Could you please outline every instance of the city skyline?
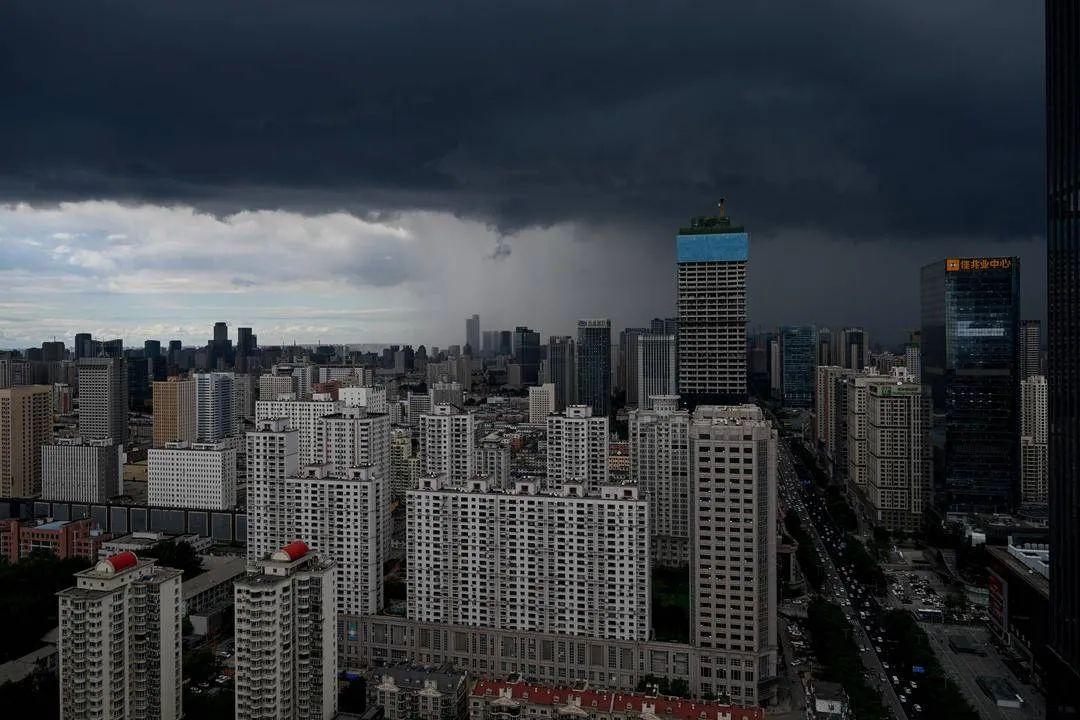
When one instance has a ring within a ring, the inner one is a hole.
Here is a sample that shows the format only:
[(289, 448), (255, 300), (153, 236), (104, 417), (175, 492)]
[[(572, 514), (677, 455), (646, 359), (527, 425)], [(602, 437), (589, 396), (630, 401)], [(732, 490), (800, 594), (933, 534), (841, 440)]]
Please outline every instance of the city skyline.
[[(861, 324), (882, 340), (901, 337), (918, 313), (910, 279), (937, 255), (1022, 257), (1024, 317), (1044, 318), (1042, 183), (1042, 28), (1039, 4), (1009, 5), (981, 14), (973, 3), (907, 3), (903, 7), (731, 8), (695, 3), (627, 11), (612, 19), (593, 8), (414, 13), (388, 9), (372, 24), (353, 6), (329, 2), (327, 13), (285, 7), (238, 33), (218, 27), (193, 47), (183, 41), (190, 28), (211, 26), (209, 4), (141, 7), (138, 15), (122, 2), (102, 16), (74, 3), (63, 12), (40, 13), (34, 3), (16, 2), (4, 27), (10, 62), (0, 68), (0, 81), (14, 93), (3, 126), (8, 148), (0, 175), (1, 347), (22, 347), (87, 329), (100, 336), (201, 338), (203, 326), (220, 317), (258, 328), (265, 342), (454, 342), (462, 318), (477, 312), (500, 328), (524, 324), (552, 335), (570, 333), (576, 316), (611, 317), (617, 329), (672, 312), (671, 237), (683, 218), (710, 212), (722, 194), (755, 237), (748, 294), (749, 326)], [(301, 66), (274, 66), (279, 36), (308, 59)], [(549, 42), (505, 43), (504, 23)], [(281, 70), (250, 78), (235, 57)], [(472, 62), (500, 56), (500, 72), (474, 72)], [(694, 53), (685, 52), (684, 27), (699, 28)], [(87, 26), (110, 53), (81, 44)], [(443, 33), (446, 22), (468, 27), (469, 33)], [(428, 32), (442, 39), (433, 45), (414, 40)], [(723, 42), (709, 42), (708, 26), (717, 28)], [(46, 59), (36, 50), (46, 37), (51, 51)], [(143, 42), (172, 49), (158, 57)]]

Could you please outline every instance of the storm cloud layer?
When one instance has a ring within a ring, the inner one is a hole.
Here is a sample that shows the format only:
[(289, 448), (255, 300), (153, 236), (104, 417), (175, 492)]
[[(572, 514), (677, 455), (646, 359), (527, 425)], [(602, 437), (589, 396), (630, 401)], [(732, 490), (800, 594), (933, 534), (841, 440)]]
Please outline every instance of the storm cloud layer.
[[(881, 323), (886, 333), (911, 324), (912, 275), (880, 287), (900, 295), (867, 320), (836, 316), (865, 302), (844, 278), (827, 276), (828, 262), (800, 268), (820, 276), (809, 288), (796, 270), (763, 264), (782, 246), (812, 257), (859, 252), (838, 265), (866, 268), (901, 257), (903, 272), (962, 247), (996, 252), (1031, 246), (1030, 283), (1040, 275), (1043, 216), (1042, 16), (1040, 4), (995, 0), (675, 2), (180, 2), (48, 2), (15, 0), (0, 7), (0, 202), (45, 206), (64, 201), (110, 200), (131, 205), (182, 206), (224, 217), (254, 210), (320, 215), (343, 211), (376, 223), (423, 212), (453, 216), (492, 229), (493, 241), (460, 261), (484, 266), (474, 279), (481, 284), (532, 230), (565, 227), (586, 247), (571, 260), (614, 269), (647, 290), (626, 307), (607, 295), (581, 290), (581, 316), (608, 314), (626, 322), (670, 310), (670, 241), (677, 224), (712, 207), (719, 196), (769, 249), (755, 250), (757, 287), (750, 300), (756, 324), (796, 321)], [(463, 311), (498, 301), (480, 292), (460, 299)], [(570, 317), (515, 318), (561, 330)], [(388, 266), (376, 273), (375, 285), (411, 273)], [(644, 269), (625, 265), (628, 258), (656, 260)], [(527, 309), (536, 303), (510, 298), (507, 307)]]

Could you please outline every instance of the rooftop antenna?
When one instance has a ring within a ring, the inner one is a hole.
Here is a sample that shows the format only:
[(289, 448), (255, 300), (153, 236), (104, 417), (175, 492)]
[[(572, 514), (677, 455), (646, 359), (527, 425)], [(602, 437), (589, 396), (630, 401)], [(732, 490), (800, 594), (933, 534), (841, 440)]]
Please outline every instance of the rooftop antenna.
[(718, 202), (719, 212), (719, 217), (726, 217), (726, 207), (725, 209), (726, 202), (726, 197), (721, 197)]

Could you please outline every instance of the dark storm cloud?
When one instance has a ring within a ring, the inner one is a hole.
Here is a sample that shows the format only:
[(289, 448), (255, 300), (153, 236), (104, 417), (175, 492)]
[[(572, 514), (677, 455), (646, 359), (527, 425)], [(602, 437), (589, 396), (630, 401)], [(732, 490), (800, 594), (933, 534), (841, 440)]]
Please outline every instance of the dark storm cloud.
[(940, 238), (959, 234), (995, 237), (1039, 234), (1042, 226), (1041, 4), (995, 0), (672, 2), (268, 2), (108, 2), (13, 0), (0, 7), (0, 201), (101, 198), (191, 204), (218, 212), (249, 208), (346, 209), (367, 214), (429, 208), (482, 219), (506, 231), (565, 221), (667, 228), (726, 194), (739, 217), (760, 230), (801, 227), (858, 240)]

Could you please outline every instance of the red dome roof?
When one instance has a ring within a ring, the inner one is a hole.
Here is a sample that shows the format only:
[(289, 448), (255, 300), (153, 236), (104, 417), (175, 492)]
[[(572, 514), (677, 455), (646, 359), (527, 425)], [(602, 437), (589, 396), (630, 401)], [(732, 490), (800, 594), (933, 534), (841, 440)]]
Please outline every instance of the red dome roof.
[(113, 568), (117, 572), (133, 567), (138, 564), (138, 558), (133, 552), (127, 551), (123, 551), (107, 558), (107, 561)]
[(308, 546), (302, 541), (296, 540), (283, 547), (281, 551), (287, 555), (293, 561), (301, 558), (309, 552)]

